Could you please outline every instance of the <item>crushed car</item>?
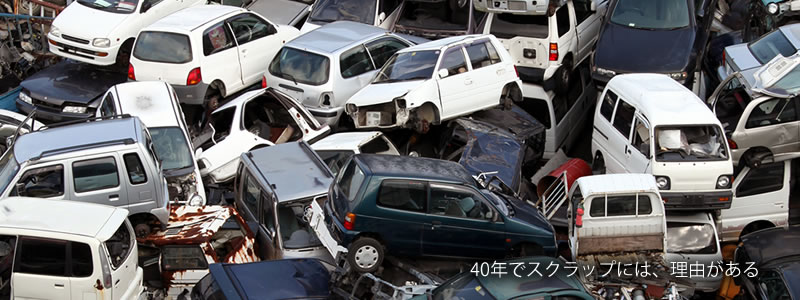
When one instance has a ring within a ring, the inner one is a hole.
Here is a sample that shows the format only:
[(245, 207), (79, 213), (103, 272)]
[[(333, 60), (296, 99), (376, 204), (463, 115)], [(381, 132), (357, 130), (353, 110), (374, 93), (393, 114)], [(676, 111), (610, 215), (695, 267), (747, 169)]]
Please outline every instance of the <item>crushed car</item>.
[(398, 0), (322, 0), (315, 3), (312, 7), (308, 18), (301, 28), (301, 33), (305, 33), (336, 21), (343, 21), (343, 20), (360, 23), (385, 29), (389, 29), (398, 17), (399, 13), (398, 7), (402, 1)]
[(475, 9), (469, 0), (409, 0), (401, 2), (399, 10), (400, 14), (395, 20), (391, 27), (394, 32), (418, 36), (430, 39), (436, 39), (480, 33), (487, 14)]
[(725, 47), (722, 55), (723, 61), (716, 71), (719, 80), (723, 80), (733, 73), (753, 68), (757, 68), (771, 61), (775, 57), (779, 55), (786, 57), (791, 56), (800, 50), (800, 24), (793, 24), (783, 26), (762, 36), (751, 42), (737, 44)]

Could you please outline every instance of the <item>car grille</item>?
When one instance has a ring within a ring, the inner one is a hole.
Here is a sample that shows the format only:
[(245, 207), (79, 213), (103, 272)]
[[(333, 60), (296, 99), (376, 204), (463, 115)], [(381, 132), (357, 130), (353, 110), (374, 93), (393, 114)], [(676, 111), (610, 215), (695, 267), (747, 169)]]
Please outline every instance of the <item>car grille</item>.
[(56, 110), (60, 111), (61, 109), (62, 108), (58, 105), (44, 101), (39, 100), (37, 99), (33, 99), (32, 101), (34, 106), (44, 108)]
[(62, 38), (63, 38), (66, 40), (78, 43), (85, 44), (89, 44), (89, 40), (82, 39), (75, 37), (70, 36), (68, 35), (62, 34)]

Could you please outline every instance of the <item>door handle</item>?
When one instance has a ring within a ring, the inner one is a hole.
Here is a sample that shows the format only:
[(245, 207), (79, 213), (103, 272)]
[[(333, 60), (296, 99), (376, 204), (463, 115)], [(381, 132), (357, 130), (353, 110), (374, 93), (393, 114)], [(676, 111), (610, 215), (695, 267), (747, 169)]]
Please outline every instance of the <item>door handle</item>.
[(119, 195), (117, 194), (111, 194), (113, 195), (109, 195), (108, 199), (111, 201), (115, 201), (119, 200)]
[(498, 69), (497, 71), (496, 69), (496, 74), (499, 75), (501, 75), (505, 73), (505, 69)]
[(57, 288), (64, 288), (64, 286), (66, 285), (57, 283), (53, 285)]
[(247, 51), (247, 49), (241, 49), (241, 53), (246, 53)]
[(472, 80), (469, 78), (468, 78), (464, 80), (464, 84), (467, 85), (468, 85), (472, 84)]
[(628, 155), (632, 154), (631, 153), (631, 151), (628, 145), (626, 145), (625, 148), (625, 153)]
[(432, 226), (431, 224), (431, 229), (435, 229), (435, 227), (441, 225), (441, 222), (439, 221), (433, 221), (431, 222)]

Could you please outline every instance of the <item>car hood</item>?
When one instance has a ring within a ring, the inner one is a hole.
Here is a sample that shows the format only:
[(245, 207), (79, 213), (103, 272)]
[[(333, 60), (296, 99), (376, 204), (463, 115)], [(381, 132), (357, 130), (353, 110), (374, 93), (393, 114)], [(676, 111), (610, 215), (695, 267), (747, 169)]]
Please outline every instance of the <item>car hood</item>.
[[(398, 97), (405, 95), (410, 91), (420, 86), (426, 82), (425, 80), (414, 80), (410, 81), (404, 81), (389, 83), (370, 84), (363, 88), (351, 97), (347, 102), (349, 104), (354, 104), (360, 107), (365, 106), (389, 102)], [(410, 102), (408, 105), (412, 105)]]
[(478, 174), (484, 172), (498, 172), (494, 176), (516, 191), (520, 181), (523, 151), (522, 144), (513, 134), (490, 124), (465, 118), (460, 118), (455, 121), (465, 129), (467, 141), (459, 162), (463, 166), (472, 174)]
[(744, 70), (760, 67), (762, 65), (753, 55), (746, 43), (729, 46), (725, 48), (727, 59), (733, 61), (732, 70), (733, 72)]
[(531, 205), (523, 201), (510, 196), (504, 195), (497, 195), (500, 197), (505, 197), (510, 200), (510, 201), (515, 211), (515, 215), (511, 218), (540, 228), (544, 230), (552, 232), (552, 226), (541, 213), (540, 211)]
[(88, 7), (77, 2), (70, 5), (60, 13), (57, 18), (53, 21), (52, 25), (58, 27), (61, 33), (80, 38), (90, 40), (94, 38), (111, 38), (111, 34), (119, 25), (124, 23), (130, 27), (137, 27), (133, 18), (138, 13), (114, 13)]
[(684, 70), (690, 63), (696, 35), (692, 27), (670, 30), (647, 30), (630, 28), (612, 23), (608, 23), (598, 41), (595, 53), (594, 64), (598, 67), (616, 71), (620, 73), (639, 73), (646, 72), (657, 73), (678, 72)]
[(29, 77), (20, 84), (23, 88), (32, 98), (40, 100), (46, 99), (49, 103), (60, 105), (64, 102), (87, 104), (100, 96), (112, 86), (127, 81), (127, 74), (87, 64), (66, 60), (47, 68)]

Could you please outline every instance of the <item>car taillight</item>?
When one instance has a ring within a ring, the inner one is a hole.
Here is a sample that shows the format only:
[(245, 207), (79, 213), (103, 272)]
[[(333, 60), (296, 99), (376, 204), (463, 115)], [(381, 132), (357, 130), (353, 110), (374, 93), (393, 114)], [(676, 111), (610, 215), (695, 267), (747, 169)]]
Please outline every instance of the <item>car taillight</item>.
[[(109, 264), (108, 257), (107, 250), (103, 251), (101, 251), (100, 257), (102, 273), (103, 277), (103, 288), (108, 289), (112, 288), (112, 277)], [(101, 248), (105, 248), (103, 247), (101, 246)]]
[(726, 60), (726, 52), (727, 51), (723, 50), (722, 57), (722, 62), (720, 63), (724, 64)]
[(136, 80), (134, 70), (134, 68), (132, 64), (129, 64), (128, 73), (128, 75), (127, 75), (130, 80)]
[(261, 86), (262, 88), (266, 88), (267, 86), (267, 82), (265, 76), (262, 75)]
[(728, 141), (729, 147), (731, 149), (738, 149), (738, 146), (734, 140), (730, 139), (726, 140)]
[(549, 60), (552, 61), (557, 61), (558, 59), (559, 54), (558, 51), (558, 47), (557, 43), (550, 43)]
[(355, 214), (351, 213), (348, 212), (345, 217), (343, 227), (348, 230), (353, 230), (354, 228), (354, 224), (356, 216)]
[(197, 84), (202, 81), (201, 69), (199, 67), (190, 71), (187, 77), (186, 85), (193, 85)]

